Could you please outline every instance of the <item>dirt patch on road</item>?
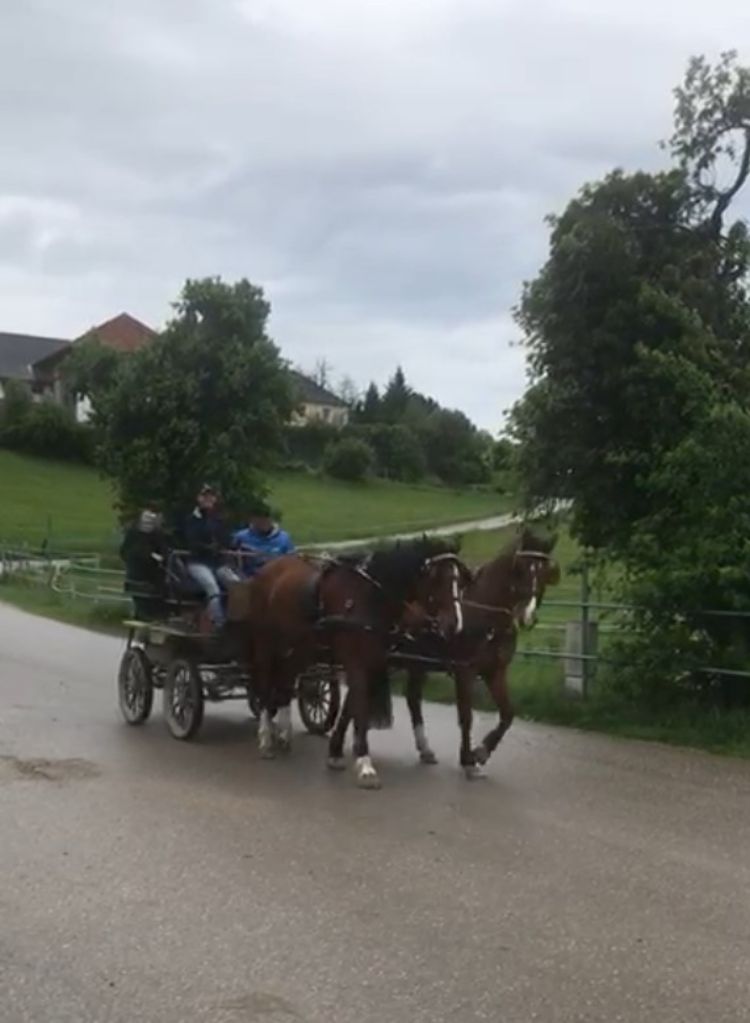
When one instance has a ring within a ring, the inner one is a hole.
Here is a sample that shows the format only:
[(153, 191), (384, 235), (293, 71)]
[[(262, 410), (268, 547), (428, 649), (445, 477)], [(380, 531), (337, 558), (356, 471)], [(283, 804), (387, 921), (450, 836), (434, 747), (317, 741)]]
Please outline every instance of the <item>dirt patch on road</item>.
[(62, 782), (85, 780), (99, 776), (100, 770), (93, 762), (77, 758), (63, 759), (25, 758), (3, 755), (0, 759), (0, 782), (18, 780)]

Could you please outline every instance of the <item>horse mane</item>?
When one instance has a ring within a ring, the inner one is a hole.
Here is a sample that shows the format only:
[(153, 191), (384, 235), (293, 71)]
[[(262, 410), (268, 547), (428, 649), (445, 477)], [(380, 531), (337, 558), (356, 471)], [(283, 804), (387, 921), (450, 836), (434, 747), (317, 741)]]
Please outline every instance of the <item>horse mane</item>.
[(556, 536), (542, 533), (525, 523), (518, 530), (501, 552), (501, 556), (514, 555), (520, 551), (533, 551), (551, 555), (556, 542)]
[(425, 536), (418, 539), (409, 541), (399, 541), (392, 545), (376, 548), (370, 556), (366, 564), (368, 573), (382, 588), (388, 595), (400, 599), (405, 599), (411, 587), (427, 560), (446, 554), (458, 554), (459, 545), (455, 541)]

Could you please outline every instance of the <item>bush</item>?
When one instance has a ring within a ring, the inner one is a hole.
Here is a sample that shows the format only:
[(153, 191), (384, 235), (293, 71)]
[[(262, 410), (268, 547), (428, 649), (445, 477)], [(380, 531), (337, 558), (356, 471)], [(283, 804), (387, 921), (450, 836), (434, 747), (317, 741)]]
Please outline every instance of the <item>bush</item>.
[(415, 482), (424, 478), (427, 472), (427, 464), (425, 454), (419, 439), (412, 430), (401, 424), (372, 424), (353, 428), (353, 434), (368, 443), (375, 452), (377, 474), (385, 478), (407, 482)]
[(285, 461), (292, 463), (301, 463), (305, 466), (314, 469), (319, 469), (322, 465), (325, 451), (328, 446), (340, 438), (340, 432), (338, 428), (327, 423), (321, 421), (307, 423), (303, 425), (290, 425), (285, 428), (285, 434), (284, 438), (286, 453)]
[(337, 479), (353, 482), (359, 482), (365, 479), (373, 470), (375, 463), (375, 451), (366, 441), (351, 437), (330, 443), (324, 452), (323, 466), (326, 473)]
[(93, 461), (94, 449), (94, 435), (91, 427), (78, 423), (69, 409), (47, 401), (35, 405), (30, 398), (12, 390), (7, 396), (0, 419), (0, 444), (10, 449), (44, 457), (89, 463)]

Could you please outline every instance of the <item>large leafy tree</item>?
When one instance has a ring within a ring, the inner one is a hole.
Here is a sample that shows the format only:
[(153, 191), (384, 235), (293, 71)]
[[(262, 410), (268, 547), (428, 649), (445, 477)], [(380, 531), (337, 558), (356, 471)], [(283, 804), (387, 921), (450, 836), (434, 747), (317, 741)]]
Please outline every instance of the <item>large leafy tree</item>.
[(526, 286), (517, 314), (528, 348), (531, 386), (512, 414), (513, 430), (520, 443), (520, 466), (528, 499), (570, 497), (574, 508), (574, 527), (582, 540), (593, 547), (622, 553), (631, 541), (635, 526), (659, 511), (661, 498), (651, 479), (666, 456), (690, 433), (696, 400), (710, 387), (742, 398), (750, 393), (747, 368), (750, 331), (745, 289), (750, 250), (744, 222), (725, 223), (731, 204), (750, 172), (750, 73), (729, 53), (714, 67), (701, 58), (691, 61), (684, 83), (676, 92), (675, 130), (669, 144), (675, 167), (660, 174), (614, 172), (601, 182), (586, 186), (560, 217), (551, 218), (550, 257), (537, 278)]
[(92, 392), (94, 422), (100, 436), (100, 466), (115, 482), (122, 511), (127, 514), (148, 500), (158, 500), (173, 518), (188, 507), (199, 483), (207, 479), (219, 485), (230, 508), (240, 514), (244, 504), (263, 488), (259, 474), (283, 446), (283, 428), (292, 413), (293, 399), (286, 368), (265, 330), (270, 309), (261, 289), (244, 280), (231, 284), (213, 278), (187, 281), (175, 308), (175, 315), (160, 337), (120, 363), (113, 380)]

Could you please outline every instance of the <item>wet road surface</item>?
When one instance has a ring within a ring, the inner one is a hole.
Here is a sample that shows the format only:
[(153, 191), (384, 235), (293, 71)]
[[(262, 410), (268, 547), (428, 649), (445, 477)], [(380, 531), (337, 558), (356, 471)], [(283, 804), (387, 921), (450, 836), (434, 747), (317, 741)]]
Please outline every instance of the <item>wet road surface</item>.
[(333, 776), (324, 769), (324, 742), (299, 734), (291, 759), (267, 763), (256, 757), (253, 726), (240, 705), (209, 705), (197, 742), (180, 745), (165, 732), (158, 706), (145, 728), (127, 728), (117, 717), (114, 680), (122, 642), (25, 615), (0, 604), (0, 1019), (5, 1023), (249, 1023), (441, 1023), (445, 1021), (651, 1021), (681, 1023), (746, 1020), (750, 1011), (750, 764), (517, 723), (490, 764), (488, 780), (468, 784), (455, 768), (457, 737), (452, 708), (428, 707), (428, 732), (442, 765), (431, 768), (417, 765), (403, 705), (394, 732), (374, 734), (372, 746), (385, 785), (379, 793), (358, 791), (351, 772)]

